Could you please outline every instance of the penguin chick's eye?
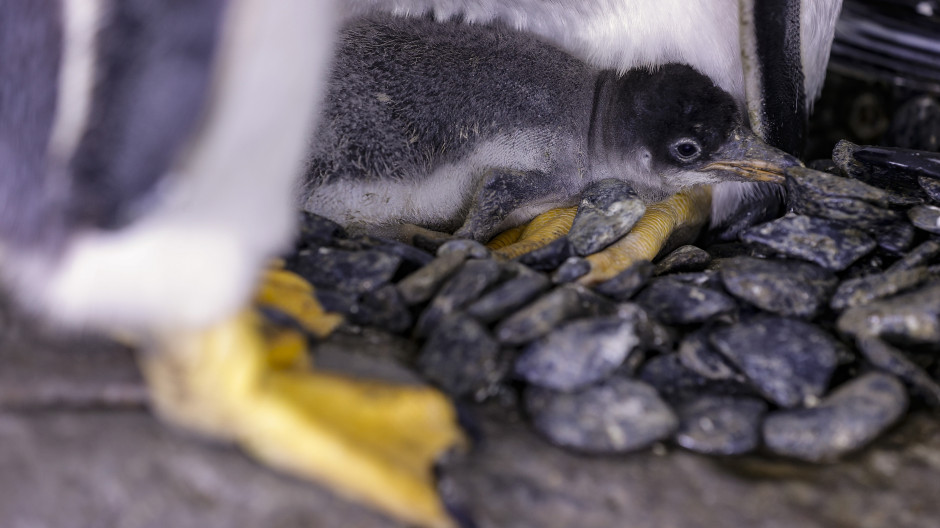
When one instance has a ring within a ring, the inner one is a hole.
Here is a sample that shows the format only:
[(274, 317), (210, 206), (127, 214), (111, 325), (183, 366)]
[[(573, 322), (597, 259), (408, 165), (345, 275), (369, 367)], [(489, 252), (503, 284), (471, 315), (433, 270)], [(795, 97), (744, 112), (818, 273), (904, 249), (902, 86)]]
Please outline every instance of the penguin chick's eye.
[(698, 142), (690, 138), (684, 138), (673, 143), (671, 150), (674, 157), (681, 162), (691, 162), (698, 158), (701, 154), (701, 147)]

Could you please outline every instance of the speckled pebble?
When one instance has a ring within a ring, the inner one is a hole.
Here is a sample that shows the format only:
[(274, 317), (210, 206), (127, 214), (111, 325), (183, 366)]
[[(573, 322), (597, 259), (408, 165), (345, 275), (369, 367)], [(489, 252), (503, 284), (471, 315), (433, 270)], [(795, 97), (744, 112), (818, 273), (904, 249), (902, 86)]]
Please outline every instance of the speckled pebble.
[(754, 451), (761, 444), (761, 423), (768, 407), (764, 401), (756, 398), (706, 395), (681, 405), (678, 410), (680, 426), (675, 436), (676, 443), (689, 450), (710, 455), (739, 455)]
[(868, 228), (867, 232), (875, 239), (878, 246), (888, 252), (895, 255), (902, 255), (909, 250), (915, 238), (916, 230), (911, 224), (906, 221), (899, 221), (875, 226)]
[(743, 241), (764, 245), (778, 252), (792, 257), (810, 261), (831, 270), (841, 271), (874, 249), (877, 242), (860, 230), (842, 225), (834, 221), (791, 214), (782, 218), (747, 230), (741, 235)]
[(467, 314), (486, 324), (494, 323), (532, 301), (551, 286), (551, 281), (543, 273), (522, 273), (500, 284), (471, 304), (465, 310)]
[(911, 388), (912, 393), (918, 396), (928, 405), (932, 407), (940, 407), (940, 385), (922, 368), (909, 359), (898, 349), (877, 338), (863, 338), (858, 340), (858, 348), (864, 358), (873, 366), (878, 369), (898, 377)]
[(903, 269), (844, 280), (838, 287), (832, 297), (830, 303), (831, 308), (837, 311), (841, 311), (852, 307), (861, 306), (870, 302), (905, 291), (921, 284), (931, 277), (926, 267), (921, 267), (912, 269)]
[(510, 371), (511, 365), (508, 356), (502, 353), (498, 344), (484, 327), (472, 318), (458, 314), (445, 318), (431, 333), (418, 356), (417, 367), (424, 376), (450, 394), (456, 397), (471, 396), (478, 400), (482, 400), (491, 394)]
[(812, 462), (824, 462), (836, 460), (842, 456), (865, 446), (896, 421), (907, 410), (908, 400), (903, 386), (895, 377), (882, 373), (870, 373), (843, 384), (815, 407), (803, 409), (785, 410), (770, 413), (764, 421), (763, 434), (765, 444), (772, 453)]
[(788, 197), (791, 206), (799, 206), (816, 202), (823, 198), (845, 198), (857, 200), (879, 206), (884, 207), (891, 205), (901, 205), (909, 203), (904, 197), (896, 195), (888, 191), (865, 183), (856, 179), (847, 178), (803, 167), (793, 167), (786, 169)]
[(584, 256), (594, 253), (606, 247), (626, 234), (645, 212), (645, 205), (628, 183), (619, 179), (604, 179), (588, 185), (582, 193), (582, 198), (571, 228), (567, 236), (576, 254)]
[(302, 212), (299, 224), (298, 243), (298, 247), (316, 247), (330, 245), (335, 239), (345, 237), (346, 235), (345, 231), (340, 224), (321, 216), (306, 212)]
[(635, 293), (647, 283), (653, 272), (653, 265), (648, 261), (643, 260), (634, 263), (614, 277), (595, 286), (594, 289), (599, 293), (618, 301), (626, 301), (633, 297)]
[(761, 394), (777, 405), (787, 408), (810, 404), (824, 394), (837, 363), (837, 355), (834, 339), (814, 325), (799, 320), (777, 317), (761, 316), (742, 323), (715, 329), (709, 336), (716, 349), (735, 365)]
[(391, 255), (400, 258), (402, 262), (402, 268), (397, 272), (400, 274), (412, 272), (428, 264), (434, 259), (433, 255), (414, 246), (393, 240), (371, 236), (364, 235), (335, 241), (335, 248), (360, 251), (374, 249)]
[(636, 302), (643, 306), (656, 318), (667, 324), (684, 324), (701, 323), (725, 315), (733, 313), (737, 308), (735, 301), (726, 294), (707, 288), (685, 283), (669, 278), (661, 278), (651, 282), (636, 298)]
[(573, 391), (606, 378), (620, 366), (639, 343), (633, 322), (613, 316), (578, 320), (563, 324), (556, 330), (526, 347), (515, 362), (515, 372), (522, 378), (535, 385), (562, 391)]
[(477, 241), (466, 239), (452, 239), (442, 244), (437, 251), (437, 256), (442, 256), (451, 253), (464, 253), (468, 258), (475, 259), (487, 259), (490, 255), (490, 250), (484, 245)]
[(516, 259), (519, 263), (526, 265), (534, 270), (543, 271), (550, 271), (556, 269), (567, 259), (574, 256), (574, 251), (569, 240), (565, 237), (561, 237), (540, 248), (534, 250), (524, 254)]
[(424, 337), (445, 317), (467, 306), (478, 298), (490, 287), (498, 282), (502, 278), (503, 268), (494, 259), (470, 259), (462, 267), (440, 290), (420, 316), (415, 326), (415, 334)]
[(395, 333), (402, 333), (410, 329), (413, 322), (412, 314), (404, 303), (398, 290), (391, 284), (386, 285), (371, 292), (367, 292), (361, 296), (358, 302), (348, 314), (351, 322), (358, 325), (365, 325), (374, 326)]
[(621, 377), (614, 377), (605, 382), (574, 393), (564, 393), (533, 386), (528, 387), (524, 395), (525, 406), (536, 430), (557, 445), (592, 454), (611, 454), (639, 450), (670, 436), (678, 427), (678, 420), (673, 411), (662, 400), (653, 388), (642, 382)]
[(466, 252), (452, 252), (438, 257), (422, 268), (412, 273), (397, 283), (397, 287), (405, 303), (409, 305), (415, 305), (430, 300), (445, 281), (459, 269), (467, 258)]
[(927, 194), (932, 201), (936, 202), (940, 202), (940, 180), (930, 177), (920, 176), (918, 178), (918, 182), (921, 187)]
[(908, 216), (915, 227), (936, 234), (940, 234), (940, 207), (929, 205), (921, 205), (913, 208), (908, 211)]
[(552, 275), (552, 281), (556, 284), (570, 283), (587, 274), (591, 271), (591, 263), (587, 260), (581, 257), (574, 256), (567, 258), (558, 269)]
[(712, 259), (711, 255), (702, 249), (692, 245), (686, 245), (678, 248), (669, 254), (656, 264), (654, 272), (655, 275), (662, 275), (671, 273), (700, 271), (706, 268)]
[(745, 395), (752, 396), (756, 394), (752, 387), (736, 379), (716, 380), (709, 379), (686, 367), (682, 363), (677, 352), (668, 352), (653, 357), (642, 364), (638, 372), (637, 377), (655, 388), (669, 403), (681, 403), (698, 397), (704, 394), (719, 395)]
[(932, 281), (914, 291), (849, 309), (844, 312), (837, 321), (837, 328), (842, 332), (856, 337), (879, 336), (895, 341), (899, 341), (910, 344), (940, 344), (940, 282)]
[(889, 267), (886, 271), (890, 272), (930, 265), (940, 257), (940, 240), (931, 239), (924, 242), (913, 249)]
[(747, 257), (722, 259), (719, 272), (723, 284), (727, 291), (736, 297), (766, 311), (785, 316), (812, 318), (818, 311), (819, 307), (823, 305), (837, 283), (837, 279), (833, 273), (815, 264), (800, 261), (759, 259)]
[(301, 251), (297, 261), (296, 272), (316, 287), (321, 287), (348, 292), (362, 293), (374, 290), (388, 283), (399, 269), (401, 258), (377, 250), (349, 251), (322, 247), (315, 250)]
[(495, 331), (497, 339), (505, 345), (522, 345), (547, 334), (563, 321), (577, 318), (612, 314), (616, 312), (616, 305), (586, 288), (579, 285), (562, 285), (550, 291), (533, 302), (497, 324)]
[(717, 380), (737, 379), (741, 377), (733, 365), (723, 356), (714, 349), (709, 340), (709, 330), (703, 329), (686, 335), (679, 345), (678, 352), (680, 361), (683, 366), (708, 379)]

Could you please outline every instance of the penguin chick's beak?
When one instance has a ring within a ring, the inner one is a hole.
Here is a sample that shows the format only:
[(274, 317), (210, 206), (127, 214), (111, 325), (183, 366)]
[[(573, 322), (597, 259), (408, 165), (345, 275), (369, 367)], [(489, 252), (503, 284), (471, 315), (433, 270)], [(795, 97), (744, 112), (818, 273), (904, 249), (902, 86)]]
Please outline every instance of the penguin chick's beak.
[(702, 168), (703, 172), (715, 172), (721, 179), (728, 180), (770, 182), (780, 184), (785, 183), (784, 170), (789, 167), (802, 166), (801, 162), (796, 158), (763, 142), (755, 134), (745, 127), (741, 126), (735, 129), (724, 144), (712, 155), (712, 161)]

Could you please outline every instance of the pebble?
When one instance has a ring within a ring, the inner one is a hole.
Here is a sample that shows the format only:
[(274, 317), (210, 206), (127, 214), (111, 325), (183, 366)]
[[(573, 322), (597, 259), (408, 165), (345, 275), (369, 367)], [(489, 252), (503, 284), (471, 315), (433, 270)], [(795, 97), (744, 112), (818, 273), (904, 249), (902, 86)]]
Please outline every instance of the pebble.
[(782, 407), (789, 408), (810, 404), (824, 393), (837, 364), (837, 354), (834, 339), (814, 325), (798, 320), (779, 317), (760, 316), (732, 326), (717, 328), (709, 336), (714, 347), (742, 372), (755, 389), (772, 402)]
[(625, 360), (640, 342), (633, 322), (614, 316), (575, 320), (567, 323), (526, 347), (515, 363), (515, 373), (532, 384), (561, 391), (573, 391), (609, 377)]
[(567, 259), (555, 272), (552, 276), (552, 282), (556, 284), (570, 283), (587, 274), (591, 271), (591, 263), (587, 260), (581, 257), (573, 256)]
[(893, 264), (885, 271), (890, 272), (919, 267), (928, 265), (934, 262), (940, 255), (940, 241), (936, 240), (927, 240), (916, 247)]
[(634, 263), (614, 277), (595, 286), (595, 291), (616, 301), (626, 301), (632, 298), (637, 291), (644, 286), (652, 275), (653, 271), (653, 265), (648, 261), (642, 260)]
[(520, 273), (516, 276), (500, 284), (468, 306), (464, 312), (485, 324), (490, 324), (502, 319), (535, 299), (551, 286), (551, 282), (545, 274), (528, 272), (530, 273)]
[(878, 225), (868, 229), (868, 233), (875, 239), (878, 246), (888, 252), (895, 255), (902, 255), (909, 249), (913, 242), (916, 234), (913, 226), (909, 223), (905, 221), (895, 222), (882, 225)]
[(686, 324), (701, 323), (725, 315), (733, 313), (737, 308), (735, 301), (726, 294), (708, 288), (682, 282), (669, 278), (662, 278), (652, 281), (637, 297), (635, 301), (648, 310), (653, 317), (667, 324)]
[(933, 178), (922, 176), (918, 177), (918, 182), (921, 187), (933, 202), (940, 202), (940, 180)]
[(636, 451), (671, 436), (678, 426), (678, 418), (652, 387), (642, 382), (622, 377), (613, 377), (602, 383), (574, 393), (565, 393), (534, 386), (528, 387), (524, 394), (524, 404), (536, 430), (556, 445), (591, 454), (610, 454)]
[(571, 228), (567, 236), (575, 253), (582, 257), (599, 251), (619, 239), (630, 230), (645, 212), (645, 205), (628, 183), (619, 179), (604, 179), (588, 185), (582, 192), (582, 198)]
[(930, 275), (926, 266), (910, 269), (902, 269), (869, 275), (845, 280), (837, 288), (830, 301), (830, 306), (833, 310), (840, 311), (850, 308), (867, 304), (873, 301), (893, 295), (910, 289), (923, 283), (929, 279)]
[(874, 249), (877, 243), (863, 232), (857, 229), (844, 226), (834, 221), (798, 215), (789, 214), (783, 218), (746, 230), (741, 236), (744, 241), (764, 245), (778, 252), (792, 257), (810, 261), (830, 270), (841, 271)]
[(922, 368), (906, 357), (900, 350), (877, 338), (862, 338), (857, 341), (858, 348), (862, 355), (873, 367), (898, 377), (911, 388), (912, 392), (921, 398), (930, 407), (940, 407), (940, 385)]
[(410, 273), (430, 263), (435, 258), (431, 254), (408, 244), (385, 238), (370, 236), (359, 236), (354, 238), (344, 239), (335, 241), (335, 247), (339, 249), (352, 250), (365, 250), (374, 249), (401, 258), (402, 265), (398, 273)]
[(556, 269), (569, 258), (574, 256), (574, 251), (567, 237), (561, 237), (540, 248), (534, 250), (524, 254), (516, 259), (518, 262), (538, 271), (550, 271)]
[(394, 285), (388, 284), (375, 290), (362, 295), (352, 309), (347, 313), (351, 322), (358, 325), (367, 325), (372, 326), (395, 333), (403, 333), (410, 329), (413, 323), (412, 315), (403, 301), (399, 292)]
[(547, 334), (563, 322), (574, 318), (613, 314), (617, 310), (616, 305), (594, 293), (589, 289), (579, 285), (562, 285), (552, 290), (499, 323), (495, 329), (497, 339), (501, 344), (513, 346), (525, 344)]
[(746, 257), (722, 259), (719, 271), (719, 275), (726, 290), (734, 296), (763, 310), (784, 316), (811, 318), (815, 316), (837, 284), (837, 278), (833, 273), (815, 264), (800, 261), (761, 259)]
[(499, 263), (491, 259), (472, 259), (465, 262), (459, 271), (450, 278), (433, 299), (429, 305), (422, 313), (415, 326), (415, 333), (420, 337), (426, 336), (444, 317), (462, 309), (477, 299), (491, 286), (498, 282), (502, 276), (503, 270)]
[(760, 399), (748, 397), (716, 396), (705, 395), (680, 406), (678, 410), (680, 425), (675, 437), (676, 443), (688, 450), (710, 455), (740, 455), (754, 451), (761, 444), (761, 429), (762, 419), (768, 408), (767, 404)]
[(846, 310), (837, 320), (837, 327), (839, 331), (857, 338), (879, 336), (890, 340), (908, 344), (940, 344), (940, 281), (931, 281), (920, 289)]
[(376, 250), (352, 251), (321, 247), (315, 250), (301, 250), (296, 266), (296, 272), (316, 287), (320, 287), (347, 292), (362, 293), (375, 290), (390, 282), (401, 265), (401, 258)]
[(766, 418), (763, 425), (764, 443), (770, 451), (776, 454), (811, 462), (827, 462), (836, 460), (842, 456), (865, 446), (895, 422), (907, 410), (908, 400), (903, 385), (893, 376), (875, 372), (854, 379), (839, 387), (816, 407), (772, 412)]
[(333, 221), (321, 216), (306, 212), (302, 212), (298, 235), (298, 247), (318, 247), (331, 245), (336, 239), (346, 237), (345, 231), (341, 225)]
[(697, 398), (704, 394), (717, 395), (755, 395), (753, 388), (737, 379), (715, 380), (707, 378), (685, 366), (676, 352), (668, 352), (653, 357), (641, 365), (637, 377), (652, 386), (666, 399), (672, 403), (680, 403)]
[(493, 393), (498, 385), (507, 375), (512, 367), (508, 356), (502, 353), (499, 345), (480, 323), (469, 317), (458, 314), (446, 318), (433, 330), (419, 353), (417, 364), (419, 371), (428, 379), (455, 397), (471, 396), (477, 400), (482, 400)]
[(898, 176), (907, 175), (912, 177), (925, 176), (940, 179), (940, 153), (894, 147), (864, 146), (852, 153), (855, 159), (867, 165), (889, 170)]
[(862, 154), (861, 161), (855, 155), (865, 148), (842, 139), (835, 145), (832, 155), (833, 160), (844, 173), (851, 178), (860, 180), (876, 187), (884, 189), (890, 189), (897, 194), (902, 196), (914, 203), (923, 198), (923, 193), (916, 180), (916, 176), (903, 172), (886, 168), (878, 164), (874, 164), (869, 161), (863, 161), (866, 155)]
[(920, 205), (912, 208), (908, 212), (908, 216), (915, 227), (936, 234), (940, 234), (940, 207), (929, 205)]
[(824, 198), (841, 198), (852, 199), (884, 208), (890, 205), (911, 205), (910, 200), (905, 197), (875, 186), (869, 185), (859, 180), (840, 176), (803, 167), (791, 167), (786, 170), (786, 185), (788, 192), (788, 203), (792, 206), (810, 206), (815, 202)]
[(437, 251), (437, 256), (441, 256), (453, 253), (465, 254), (467, 258), (476, 259), (487, 259), (490, 255), (490, 250), (484, 245), (476, 241), (468, 239), (453, 239), (447, 241), (440, 246)]
[(724, 380), (741, 378), (735, 367), (728, 362), (728, 360), (714, 349), (709, 340), (709, 331), (705, 328), (686, 335), (679, 345), (678, 352), (679, 359), (682, 365), (693, 371), (702, 377), (713, 380)]
[(452, 252), (437, 257), (424, 267), (412, 273), (397, 283), (397, 287), (405, 303), (409, 305), (416, 305), (430, 300), (445, 281), (459, 269), (467, 258), (467, 254), (460, 252)]
[(669, 254), (656, 264), (654, 274), (658, 276), (671, 273), (686, 272), (692, 272), (704, 270), (712, 260), (711, 255), (702, 249), (692, 245), (686, 245), (678, 248)]

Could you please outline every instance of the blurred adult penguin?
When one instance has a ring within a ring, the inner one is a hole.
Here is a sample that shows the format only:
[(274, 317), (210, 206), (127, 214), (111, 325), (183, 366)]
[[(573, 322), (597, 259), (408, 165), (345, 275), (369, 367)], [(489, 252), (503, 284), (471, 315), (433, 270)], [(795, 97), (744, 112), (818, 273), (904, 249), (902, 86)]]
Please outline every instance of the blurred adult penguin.
[[(292, 361), (272, 360), (269, 351), (284, 344), (263, 341), (260, 318), (247, 305), (261, 280), (257, 303), (278, 305), (314, 333), (327, 334), (337, 320), (319, 312), (305, 283), (286, 273), (263, 269), (290, 239), (294, 201), (292, 194), (325, 83), (336, 27), (345, 16), (380, 10), (406, 15), (462, 16), (467, 23), (498, 20), (548, 39), (600, 67), (622, 70), (671, 62), (689, 63), (747, 105), (754, 130), (778, 146), (795, 152), (808, 105), (820, 85), (839, 1), (804, 2), (612, 0), (572, 2), (461, 0), (280, 0), (272, 3), (249, 0), (0, 0), (0, 274), (20, 304), (58, 324), (136, 336), (156, 410), (169, 421), (210, 436), (236, 441), (264, 461), (298, 475), (324, 480), (341, 493), (366, 501), (397, 517), (425, 526), (453, 526), (434, 489), (431, 465), (437, 454), (461, 441), (450, 402), (432, 390), (342, 379), (312, 371), (304, 364), (302, 346), (286, 346)], [(714, 211), (727, 211), (721, 203), (740, 203), (741, 192), (717, 190)]]

